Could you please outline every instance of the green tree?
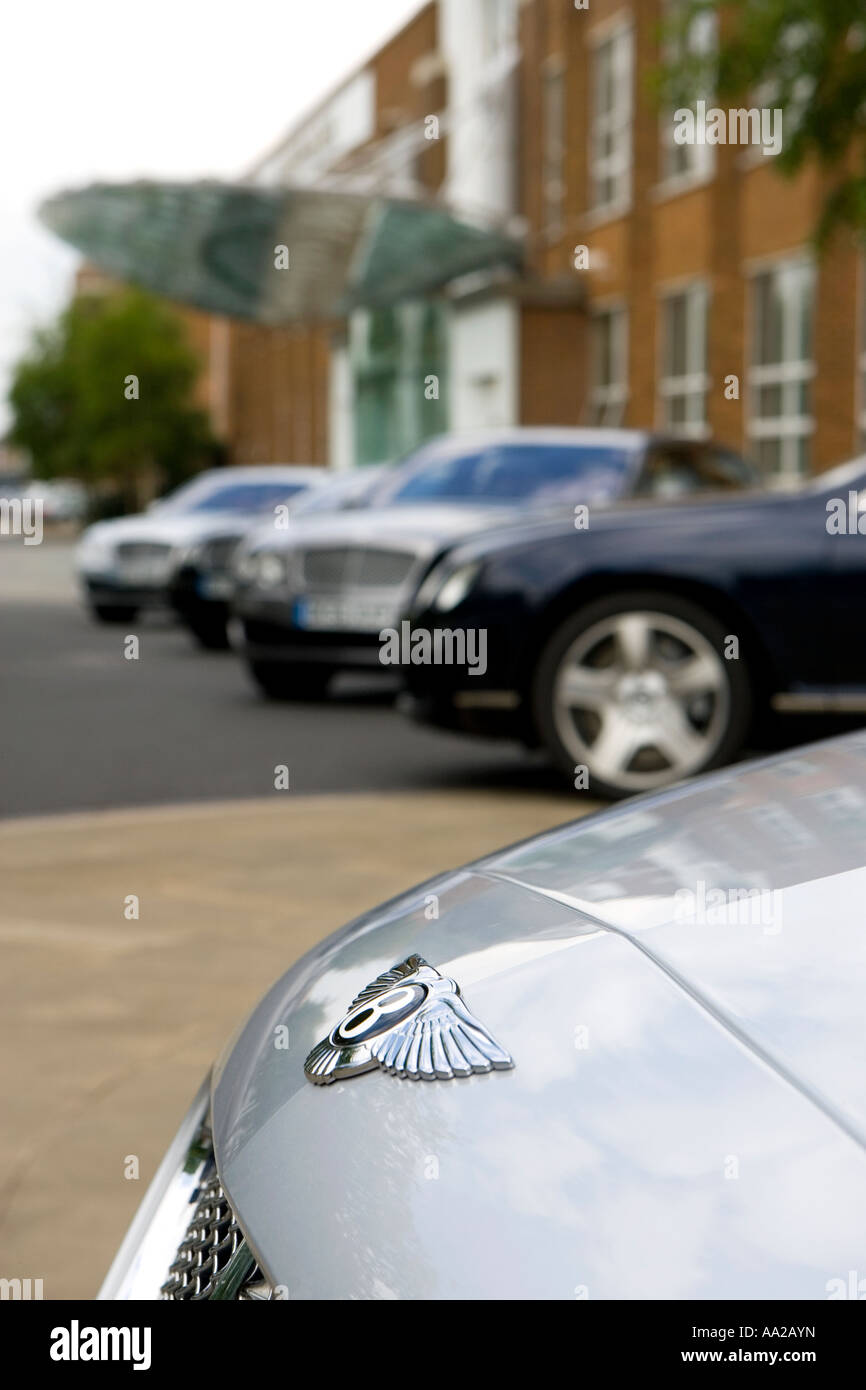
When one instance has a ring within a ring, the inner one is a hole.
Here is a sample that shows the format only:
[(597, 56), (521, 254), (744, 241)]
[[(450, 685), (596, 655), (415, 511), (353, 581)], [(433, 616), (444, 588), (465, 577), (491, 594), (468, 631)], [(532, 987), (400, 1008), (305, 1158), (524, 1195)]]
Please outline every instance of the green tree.
[[(841, 224), (866, 232), (866, 5), (863, 0), (730, 0), (722, 6), (707, 0), (674, 0), (662, 30), (664, 60), (659, 75), (659, 87), (667, 103), (688, 107), (701, 97), (712, 103), (782, 108), (783, 146), (774, 163), (783, 174), (794, 176), (809, 160), (816, 160), (826, 175), (827, 192), (815, 234), (820, 244)], [(718, 15), (718, 40), (707, 48), (689, 42), (691, 34), (712, 15)]]
[(152, 493), (178, 481), (214, 459), (216, 447), (205, 414), (192, 403), (198, 365), (179, 316), (166, 304), (134, 288), (112, 294), (77, 297), (50, 328), (39, 330), (14, 372), (9, 396), (13, 419), (9, 441), (29, 451), (35, 471), (42, 477), (75, 476), (90, 485), (108, 484), (122, 493), (127, 505), (141, 505)]

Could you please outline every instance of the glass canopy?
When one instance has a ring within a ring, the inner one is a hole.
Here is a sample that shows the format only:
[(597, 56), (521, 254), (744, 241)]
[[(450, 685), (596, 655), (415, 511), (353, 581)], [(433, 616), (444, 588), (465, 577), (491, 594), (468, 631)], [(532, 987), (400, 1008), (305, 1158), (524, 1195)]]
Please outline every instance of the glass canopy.
[(126, 185), (99, 184), (54, 196), (40, 207), (42, 222), (106, 273), (207, 311), (274, 325), (340, 317), (359, 305), (377, 309), (429, 293), (461, 275), (499, 267), (519, 267), (522, 256), (521, 243), (503, 233), (459, 219), (440, 206), (332, 190), (267, 188), (211, 182), (169, 183), (144, 181)]

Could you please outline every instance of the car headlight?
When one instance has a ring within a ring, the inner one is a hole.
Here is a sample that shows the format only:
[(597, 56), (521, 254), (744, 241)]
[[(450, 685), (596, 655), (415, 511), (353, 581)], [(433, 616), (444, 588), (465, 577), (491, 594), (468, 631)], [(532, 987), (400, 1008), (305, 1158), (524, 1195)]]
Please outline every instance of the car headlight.
[(414, 606), (417, 610), (422, 611), (432, 608), (439, 612), (449, 612), (462, 603), (471, 590), (479, 574), (481, 567), (480, 561), (474, 561), (452, 568), (447, 561), (443, 561), (432, 570), (419, 589)]
[(202, 557), (204, 548), (201, 542), (185, 545), (175, 546), (172, 553), (172, 562), (176, 567), (198, 563)]
[(238, 536), (229, 536), (214, 537), (196, 542), (183, 550), (183, 564), (194, 565), (203, 570), (231, 570), (233, 557), (240, 542)]
[(243, 582), (254, 584), (263, 589), (271, 589), (286, 583), (288, 578), (287, 566), (284, 557), (273, 551), (255, 551), (241, 556), (236, 567), (236, 573)]
[(114, 558), (113, 546), (110, 542), (97, 538), (90, 539), (84, 538), (80, 543), (76, 552), (76, 565), (80, 571), (97, 573), (110, 569)]

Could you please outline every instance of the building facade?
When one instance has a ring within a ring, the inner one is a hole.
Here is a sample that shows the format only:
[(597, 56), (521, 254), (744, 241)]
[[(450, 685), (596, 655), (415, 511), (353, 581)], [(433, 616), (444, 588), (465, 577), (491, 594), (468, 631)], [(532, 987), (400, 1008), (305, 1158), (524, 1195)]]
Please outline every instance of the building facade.
[[(674, 113), (658, 109), (648, 80), (658, 63), (663, 0), (595, 0), (582, 10), (550, 0), (531, 0), (521, 11), (524, 209), (528, 224), (527, 255), (544, 276), (578, 263), (586, 283), (585, 356), (573, 350), (581, 421), (662, 427), (693, 435), (709, 434), (752, 455), (770, 475), (795, 475), (830, 467), (863, 447), (863, 321), (858, 248), (852, 235), (840, 232), (819, 260), (811, 247), (824, 187), (817, 169), (785, 180), (758, 143), (676, 143)], [(714, 43), (716, 22), (711, 18), (689, 37), (697, 45)]]
[[(866, 437), (866, 350), (859, 250), (852, 235), (840, 232), (819, 259), (811, 242), (826, 185), (816, 168), (785, 180), (760, 143), (677, 142), (674, 113), (662, 110), (650, 94), (665, 0), (592, 0), (583, 7), (558, 0), (434, 0), (249, 171), (253, 185), (330, 187), (432, 202), (521, 239), (523, 269), (494, 268), (442, 284), (436, 292), (383, 309), (356, 309), (343, 321), (277, 330), (218, 319), (207, 320), (207, 400), (235, 461), (329, 462), (339, 468), (398, 457), (435, 432), (514, 424), (603, 424), (661, 428), (697, 437), (709, 434), (755, 457), (769, 475), (790, 476), (823, 469), (859, 451)], [(688, 39), (698, 46), (715, 42), (715, 21), (708, 20)]]

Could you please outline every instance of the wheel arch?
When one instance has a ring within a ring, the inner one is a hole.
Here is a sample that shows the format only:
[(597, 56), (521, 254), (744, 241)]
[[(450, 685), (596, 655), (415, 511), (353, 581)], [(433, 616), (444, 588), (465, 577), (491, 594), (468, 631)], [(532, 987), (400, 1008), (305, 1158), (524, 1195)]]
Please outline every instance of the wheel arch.
[(689, 578), (639, 571), (609, 573), (596, 573), (584, 576), (559, 592), (537, 615), (525, 653), (522, 694), (527, 697), (531, 691), (534, 673), (544, 647), (561, 623), (584, 607), (597, 600), (637, 590), (665, 594), (695, 603), (741, 639), (748, 677), (756, 707), (765, 704), (781, 683), (774, 662), (758, 629), (742, 606), (727, 593), (711, 584)]

